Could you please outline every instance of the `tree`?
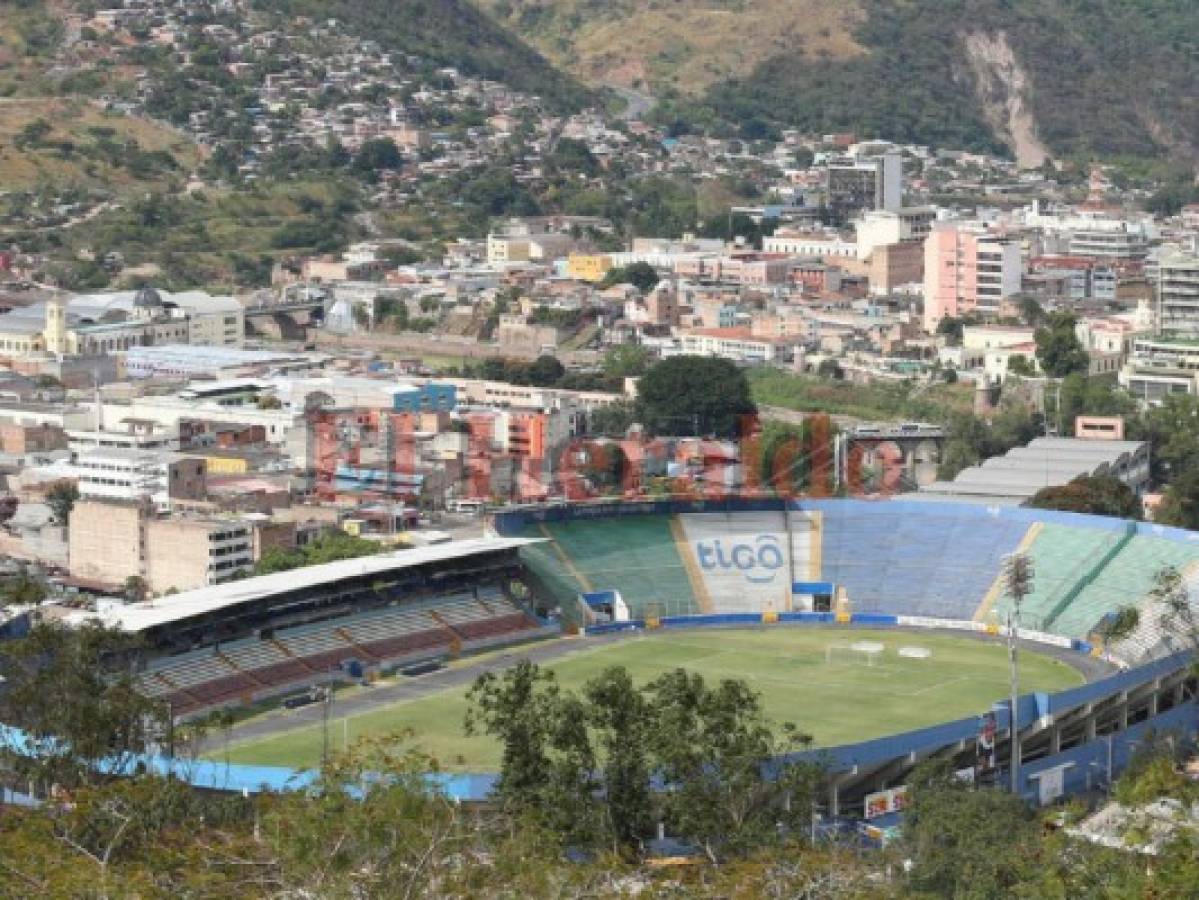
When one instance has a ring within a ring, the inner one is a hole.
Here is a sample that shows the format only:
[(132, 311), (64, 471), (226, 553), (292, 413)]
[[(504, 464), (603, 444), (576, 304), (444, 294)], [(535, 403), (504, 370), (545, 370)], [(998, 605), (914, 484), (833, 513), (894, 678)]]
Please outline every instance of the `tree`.
[(732, 437), (742, 432), (746, 418), (757, 412), (744, 373), (728, 360), (710, 357), (678, 356), (661, 361), (651, 367), (639, 381), (637, 406), (638, 418), (653, 432), (659, 434), (714, 434), (720, 437)]
[(839, 363), (836, 359), (830, 358), (821, 361), (817, 368), (816, 373), (819, 377), (835, 380), (844, 380), (844, 371)]
[(650, 291), (657, 285), (659, 279), (656, 269), (647, 263), (643, 262), (634, 262), (626, 266), (613, 268), (608, 271), (601, 283), (601, 287), (610, 287), (617, 284), (626, 283), (631, 284), (644, 293)]
[(1037, 358), (1043, 372), (1052, 377), (1061, 378), (1076, 372), (1085, 373), (1089, 367), (1089, 357), (1079, 341), (1075, 332), (1076, 319), (1072, 314), (1059, 312), (1051, 315), (1046, 325), (1036, 329), (1035, 336)]
[(1165, 491), (1162, 501), (1154, 512), (1154, 521), (1191, 530), (1199, 530), (1199, 465), (1192, 465), (1174, 476)]
[(1072, 434), (1076, 417), (1083, 415), (1128, 416), (1135, 412), (1135, 401), (1113, 382), (1103, 378), (1091, 378), (1080, 372), (1073, 372), (1062, 379), (1058, 393), (1058, 411), (1049, 413), (1059, 421), (1064, 433)]
[(365, 176), (373, 178), (380, 170), (396, 169), (402, 166), (403, 159), (394, 141), (390, 138), (375, 138), (364, 141), (353, 161), (354, 170)]
[(1109, 647), (1114, 643), (1126, 638), (1135, 633), (1140, 623), (1140, 610), (1135, 606), (1123, 606), (1118, 609), (1105, 615), (1096, 626), (1095, 633), (1102, 639), (1104, 647)]
[(1012, 447), (1026, 444), (1043, 431), (1043, 419), (1022, 404), (1004, 401), (989, 421), (969, 413), (956, 413), (950, 416), (946, 428), (946, 439), (938, 472), (940, 479), (951, 479), (961, 470), (986, 458), (1004, 453)]
[(758, 465), (756, 482), (785, 496), (816, 488), (831, 475), (831, 469), (835, 429), (827, 415), (807, 415), (801, 425), (797, 426), (774, 421), (765, 421), (756, 441), (756, 460), (752, 452), (746, 454), (745, 465)]
[(723, 680), (711, 688), (700, 674), (677, 669), (661, 676), (645, 688), (654, 722), (649, 732), (653, 759), (667, 787), (662, 799), (666, 819), (674, 831), (701, 846), (712, 861), (774, 843), (780, 836), (780, 826), (793, 831), (809, 823), (819, 776), (819, 767), (787, 760), (787, 754), (810, 744), (810, 738), (786, 724), (779, 737), (764, 716), (759, 695), (740, 680)]
[(431, 786), (425, 774), (436, 769), (435, 761), (410, 747), (410, 733), (360, 743), (353, 751), (332, 757), (309, 790), (287, 794), (266, 809), (260, 833), (277, 858), (286, 893), (314, 897), (413, 897), (434, 895), (471, 838), (457, 804)]
[(319, 564), (371, 555), (381, 552), (380, 544), (337, 530), (329, 530), (301, 548), (271, 547), (264, 551), (254, 568), (254, 575), (269, 574)]
[(601, 491), (611, 491), (619, 489), (624, 483), (624, 478), (628, 468), (628, 459), (619, 444), (607, 442), (591, 442), (586, 449), (586, 460), (579, 467), (579, 473), (595, 488)]
[(1007, 372), (1011, 375), (1019, 377), (1034, 377), (1036, 374), (1036, 369), (1027, 357), (1022, 354), (1013, 354), (1008, 358), (1007, 367)]
[(1159, 482), (1168, 481), (1172, 475), (1181, 473), (1199, 458), (1199, 397), (1180, 394), (1168, 394), (1158, 406), (1152, 407), (1131, 425), (1130, 436), (1148, 441), (1150, 445), (1150, 455), (1154, 479)]
[(123, 591), (126, 598), (129, 602), (143, 602), (149, 595), (149, 587), (145, 579), (137, 575), (130, 575), (125, 579)]
[(74, 630), (41, 622), (25, 638), (7, 643), (0, 657), (0, 678), (6, 689), (0, 693), (0, 721), (24, 730), (36, 753), (29, 755), (0, 750), (6, 766), (43, 787), (56, 783), (65, 787), (99, 783), (105, 776), (96, 768), (100, 760), (127, 772), (135, 756), (157, 745), (167, 733), (168, 712), (160, 701), (144, 697), (137, 688), (127, 662), (138, 643), (130, 635), (88, 624)]
[(588, 433), (593, 436), (620, 438), (625, 436), (636, 419), (636, 411), (633, 403), (625, 400), (620, 400), (613, 403), (592, 409), (587, 415)]
[(635, 687), (627, 670), (622, 667), (610, 667), (585, 685), (583, 693), (587, 703), (588, 720), (601, 751), (600, 756), (606, 829), (615, 850), (631, 853), (649, 836), (653, 821), (650, 788), (650, 763), (647, 745), (651, 732), (646, 699)]
[(974, 788), (956, 777), (948, 761), (924, 764), (913, 773), (910, 786), (912, 802), (905, 812), (902, 840), (912, 860), (911, 885), (918, 892), (944, 897), (1008, 897), (1019, 884), (1036, 882), (1041, 855), (1040, 826), (1022, 800), (996, 788)]
[[(1165, 566), (1154, 573), (1153, 586), (1148, 595), (1147, 609), (1160, 610), (1158, 624), (1165, 639), (1175, 652), (1185, 651), (1192, 652), (1199, 651), (1199, 615), (1185, 579), (1178, 569), (1172, 566)], [(1199, 661), (1194, 664), (1199, 671)]]
[(54, 483), (47, 491), (46, 500), (56, 524), (63, 526), (68, 524), (71, 511), (80, 495), (77, 485), (74, 481), (66, 480), (61, 480)]
[(468, 707), (464, 727), (467, 735), (486, 734), (496, 738), (502, 745), (501, 767), (496, 793), (502, 805), (511, 811), (545, 813), (546, 772), (550, 769), (549, 737), (555, 726), (560, 692), (554, 675), (526, 659), (519, 662), (501, 675), (488, 671), (477, 678), (467, 693)]
[(557, 384), (565, 374), (566, 370), (562, 363), (553, 355), (542, 354), (527, 368), (525, 377), (528, 383), (534, 386), (547, 387)]
[(45, 582), (32, 576), (26, 571), (21, 571), (18, 575), (5, 581), (0, 589), (0, 597), (9, 604), (19, 606), (35, 606), (43, 601), (48, 594)]
[(1135, 493), (1123, 482), (1113, 476), (1102, 475), (1098, 476), (1080, 476), (1065, 485), (1046, 487), (1036, 493), (1029, 504), (1034, 508), (1057, 510), (1130, 519), (1141, 519), (1141, 503)]
[(581, 174), (587, 176), (595, 176), (600, 168), (599, 162), (584, 142), (570, 138), (562, 138), (557, 143), (552, 152), (546, 156), (545, 161), (548, 170), (555, 173), (570, 174)]
[(1039, 325), (1044, 321), (1046, 313), (1044, 309), (1034, 295), (1026, 294), (1020, 297), (1018, 303), (1021, 318), (1028, 325), (1034, 327)]
[(963, 338), (964, 326), (975, 324), (978, 320), (974, 316), (964, 316), (958, 317), (946, 316), (939, 321), (937, 328), (937, 333), (946, 336), (948, 344), (952, 346), (960, 345)]
[(606, 353), (602, 362), (604, 373), (617, 378), (637, 377), (645, 373), (650, 363), (650, 352), (646, 347), (634, 344), (624, 344), (613, 348)]

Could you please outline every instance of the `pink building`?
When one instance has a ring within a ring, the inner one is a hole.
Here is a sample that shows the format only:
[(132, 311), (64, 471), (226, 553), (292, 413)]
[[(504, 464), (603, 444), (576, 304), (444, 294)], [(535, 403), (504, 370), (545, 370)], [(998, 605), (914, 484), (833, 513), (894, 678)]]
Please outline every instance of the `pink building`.
[(1003, 237), (974, 231), (959, 223), (934, 228), (925, 241), (924, 288), (924, 325), (926, 332), (935, 332), (942, 319), (973, 313), (997, 315), (1004, 299), (1020, 291), (1022, 271), (1020, 244)]

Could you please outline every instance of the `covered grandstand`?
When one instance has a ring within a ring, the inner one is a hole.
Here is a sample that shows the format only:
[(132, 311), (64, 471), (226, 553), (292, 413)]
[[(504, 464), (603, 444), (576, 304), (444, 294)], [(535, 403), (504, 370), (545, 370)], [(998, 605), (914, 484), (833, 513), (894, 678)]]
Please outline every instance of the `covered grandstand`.
[(136, 604), (114, 605), (101, 615), (106, 624), (143, 635), (145, 648), (138, 661), (143, 691), (169, 703), (177, 716), (215, 707), (259, 700), (351, 670), (392, 669), (421, 661), (549, 635), (559, 630), (539, 620), (517, 600), (511, 588), (523, 575), (518, 551), (534, 542), (517, 537), (465, 541), (330, 563), (209, 587)]

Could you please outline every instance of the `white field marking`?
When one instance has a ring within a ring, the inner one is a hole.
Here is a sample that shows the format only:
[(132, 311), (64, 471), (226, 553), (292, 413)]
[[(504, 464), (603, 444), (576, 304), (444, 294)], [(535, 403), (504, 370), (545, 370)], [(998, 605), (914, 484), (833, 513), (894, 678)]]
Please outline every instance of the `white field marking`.
[(932, 691), (939, 690), (964, 681), (974, 680), (970, 675), (962, 675), (950, 679), (927, 687), (912, 691), (910, 696), (918, 696)]

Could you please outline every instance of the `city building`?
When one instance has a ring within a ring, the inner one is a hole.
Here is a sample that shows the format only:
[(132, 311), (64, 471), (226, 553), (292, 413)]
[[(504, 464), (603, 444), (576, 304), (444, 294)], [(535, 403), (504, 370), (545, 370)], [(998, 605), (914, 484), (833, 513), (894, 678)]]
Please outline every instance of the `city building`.
[(1147, 404), (1157, 404), (1170, 394), (1199, 394), (1199, 340), (1171, 336), (1147, 337), (1134, 338), (1131, 354), (1120, 371), (1118, 379), (1121, 386), (1140, 401)]
[(997, 315), (1004, 300), (1020, 291), (1022, 270), (1020, 245), (1016, 241), (978, 231), (959, 224), (936, 226), (925, 240), (924, 287), (924, 326), (927, 332), (935, 332), (942, 319), (972, 313)]
[(897, 211), (902, 205), (903, 184), (902, 175), (902, 156), (896, 150), (886, 150), (878, 155), (862, 158), (840, 158), (827, 162), (824, 187), (827, 208), (834, 221), (846, 223), (856, 214), (868, 210), (884, 210)]
[(696, 329), (682, 335), (681, 348), (683, 354), (721, 357), (743, 363), (765, 363), (784, 359), (789, 349), (797, 342), (793, 339), (755, 336), (750, 328), (730, 328)]
[(239, 347), (244, 343), (244, 310), (233, 297), (218, 297), (199, 291), (171, 294), (150, 288), (138, 290), (108, 294), (57, 296), (0, 315), (0, 358), (12, 360), (36, 356), (97, 356), (149, 345), (176, 344)]
[(145, 500), (161, 511), (169, 509), (173, 501), (204, 499), (206, 471), (203, 460), (161, 450), (124, 449), (115, 447), (96, 447), (75, 453), (71, 459), (28, 472), (32, 476), (42, 474), (44, 479), (66, 479), (76, 482), (81, 497), (132, 502)]
[(1162, 332), (1199, 335), (1199, 256), (1175, 252), (1165, 252), (1157, 262), (1156, 273), (1157, 321)]
[(195, 517), (158, 518), (147, 504), (137, 502), (81, 499), (73, 507), (69, 530), (69, 561), (72, 578), (110, 588), (120, 587), (131, 577), (141, 577), (153, 594), (185, 590), (224, 582), (251, 572), (255, 561), (255, 547), (260, 545), (253, 522), (247, 519)]

